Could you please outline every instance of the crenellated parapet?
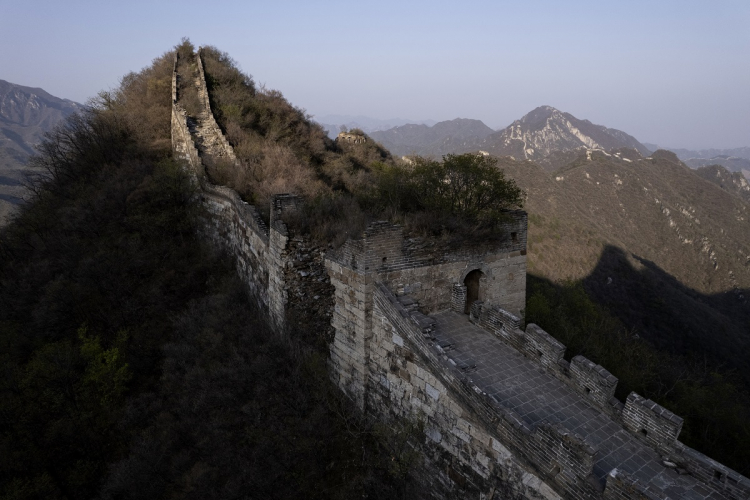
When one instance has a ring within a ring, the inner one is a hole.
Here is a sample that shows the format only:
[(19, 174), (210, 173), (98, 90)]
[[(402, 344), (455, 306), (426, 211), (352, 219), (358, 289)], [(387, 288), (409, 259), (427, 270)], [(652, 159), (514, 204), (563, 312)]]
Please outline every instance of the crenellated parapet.
[[(387, 221), (373, 222), (360, 237), (349, 239), (340, 249), (328, 251), (290, 232), (283, 219), (301, 208), (298, 197), (279, 193), (272, 201), (268, 223), (233, 190), (211, 184), (206, 178), (203, 160), (177, 92), (177, 63), (176, 58), (172, 84), (172, 141), (174, 157), (184, 160), (200, 182), (200, 199), (206, 209), (204, 233), (234, 256), (237, 271), (280, 332), (291, 318), (304, 312), (316, 329), (329, 321), (333, 331), (329, 362), (332, 379), (365, 410), (383, 420), (408, 419), (424, 422), (426, 440), (421, 449), (440, 467), (436, 473), (476, 498), (593, 499), (711, 498), (750, 499), (750, 480), (679, 442), (682, 419), (653, 402), (632, 392), (624, 403), (615, 398), (618, 378), (582, 355), (565, 360), (566, 347), (534, 323), (523, 327), (522, 312), (525, 307), (527, 213), (510, 210), (494, 242), (448, 249), (435, 240), (409, 237), (402, 228)], [(202, 105), (203, 129), (218, 156), (234, 162), (238, 160), (213, 115), (199, 52), (197, 86)], [(356, 144), (357, 138), (339, 138)], [(461, 332), (447, 329), (453, 323)]]
[[(748, 479), (677, 442), (680, 419), (657, 405), (632, 393), (625, 405), (620, 405), (620, 417), (609, 417), (603, 413), (573, 431), (568, 423), (549, 420), (552, 416), (533, 423), (522, 407), (516, 411), (486, 386), (486, 377), (470, 362), (466, 362), (462, 347), (444, 338), (434, 319), (419, 312), (419, 305), (407, 296), (398, 296), (381, 282), (373, 286), (373, 335), (370, 341), (367, 402), (370, 411), (396, 418), (418, 418), (424, 421), (429, 447), (440, 449), (470, 477), (464, 479), (481, 491), (504, 491), (508, 498), (539, 495), (553, 498), (552, 491), (564, 498), (644, 499), (659, 498), (748, 498)], [(566, 374), (571, 407), (579, 408), (583, 402), (591, 411), (599, 410), (598, 405), (613, 391), (616, 380), (605, 370), (582, 356), (570, 361), (573, 373)], [(522, 343), (528, 347), (522, 357), (547, 374), (565, 348), (537, 327), (530, 327), (531, 332), (515, 331), (518, 337), (530, 334)], [(518, 484), (506, 482), (513, 477), (526, 477), (525, 485), (535, 485), (537, 491), (520, 493)], [(611, 433), (612, 441), (590, 434), (594, 431)], [(642, 439), (645, 427), (654, 440)], [(591, 398), (593, 391), (602, 391), (602, 395)], [(544, 354), (539, 357), (537, 347), (542, 347)], [(512, 314), (504, 318), (513, 322)]]
[[(329, 254), (325, 262), (335, 290), (336, 303), (332, 322), (335, 332), (330, 361), (333, 380), (365, 410), (380, 417), (421, 419), (425, 424), (429, 448), (440, 450), (449, 464), (450, 477), (462, 484), (471, 484), (480, 492), (506, 490), (508, 498), (531, 496), (575, 498), (679, 498), (686, 496), (744, 499), (750, 491), (744, 477), (711, 461), (678, 441), (682, 419), (634, 393), (623, 403), (614, 396), (618, 381), (609, 371), (581, 355), (565, 360), (566, 346), (532, 323), (523, 328), (517, 312), (524, 305), (508, 299), (510, 276), (525, 268), (525, 220), (521, 217), (505, 231), (512, 234), (493, 248), (439, 252), (424, 242), (407, 238), (399, 227), (384, 221), (371, 224), (360, 239), (349, 240), (340, 250)], [(530, 406), (533, 396), (525, 404), (492, 392), (486, 384), (498, 372), (508, 373), (512, 380), (534, 375), (559, 387), (547, 395), (540, 390), (541, 403), (554, 396), (560, 414)], [(515, 373), (499, 358), (488, 357), (480, 369), (473, 357), (473, 339), (467, 348), (453, 338), (451, 331), (440, 331), (435, 318), (450, 313), (485, 333), (481, 343), (522, 359), (526, 370)], [(527, 477), (526, 486), (534, 485), (538, 490), (522, 492), (512, 478)], [(673, 490), (659, 486), (672, 479), (676, 482)]]

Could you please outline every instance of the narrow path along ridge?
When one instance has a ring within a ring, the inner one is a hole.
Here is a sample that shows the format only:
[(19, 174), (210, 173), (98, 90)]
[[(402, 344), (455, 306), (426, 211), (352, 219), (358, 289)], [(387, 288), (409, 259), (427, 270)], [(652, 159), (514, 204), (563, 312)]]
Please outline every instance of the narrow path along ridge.
[(691, 476), (683, 474), (664, 464), (668, 457), (661, 457), (655, 450), (643, 443), (619, 424), (592, 406), (580, 395), (532, 361), (485, 330), (471, 323), (468, 316), (452, 311), (444, 311), (431, 315), (436, 321), (433, 335), (448, 357), (470, 376), (474, 383), (500, 405), (515, 412), (531, 427), (544, 422), (561, 425), (567, 430), (583, 437), (586, 442), (598, 451), (594, 464), (594, 474), (601, 482), (614, 468), (623, 471), (636, 478), (655, 492), (669, 494), (670, 498), (725, 498), (717, 493), (713, 494)]

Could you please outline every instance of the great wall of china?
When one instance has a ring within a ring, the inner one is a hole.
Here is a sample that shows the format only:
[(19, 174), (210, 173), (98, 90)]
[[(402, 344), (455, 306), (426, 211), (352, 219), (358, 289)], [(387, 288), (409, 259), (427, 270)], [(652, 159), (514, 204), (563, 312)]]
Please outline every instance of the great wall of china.
[(331, 252), (290, 234), (281, 216), (298, 205), (295, 196), (278, 195), (273, 202), (269, 226), (264, 223), (257, 210), (229, 189), (206, 181), (203, 160), (210, 154), (236, 163), (236, 157), (212, 115), (200, 53), (197, 57), (199, 94), (203, 111), (192, 125), (179, 103), (177, 58), (172, 81), (172, 145), (175, 156), (184, 160), (199, 181), (202, 202), (208, 210), (207, 234), (236, 257), (237, 271), (280, 330), (297, 308), (308, 310), (311, 328), (330, 329), (330, 377), (365, 411), (385, 421), (402, 418), (423, 421), (426, 437), (422, 450), (437, 464), (435, 481), (456, 486), (473, 498), (620, 499), (750, 499), (750, 480), (678, 441), (683, 419), (632, 392), (624, 403), (613, 397), (618, 380), (605, 369), (582, 357), (564, 360), (565, 347), (533, 323), (521, 330), (519, 316), (525, 304), (526, 243), (526, 213), (510, 211), (504, 240), (492, 247), (450, 252), (438, 251), (425, 242), (405, 237), (401, 228), (385, 221), (371, 224), (360, 239), (349, 239), (341, 248)]

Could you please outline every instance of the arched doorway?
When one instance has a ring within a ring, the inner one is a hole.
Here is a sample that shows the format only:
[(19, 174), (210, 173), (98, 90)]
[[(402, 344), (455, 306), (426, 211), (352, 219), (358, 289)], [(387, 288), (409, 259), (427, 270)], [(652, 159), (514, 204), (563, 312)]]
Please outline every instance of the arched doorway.
[(464, 280), (464, 284), (466, 287), (466, 302), (464, 314), (469, 314), (471, 306), (475, 301), (479, 299), (480, 280), (484, 273), (477, 269), (468, 273)]

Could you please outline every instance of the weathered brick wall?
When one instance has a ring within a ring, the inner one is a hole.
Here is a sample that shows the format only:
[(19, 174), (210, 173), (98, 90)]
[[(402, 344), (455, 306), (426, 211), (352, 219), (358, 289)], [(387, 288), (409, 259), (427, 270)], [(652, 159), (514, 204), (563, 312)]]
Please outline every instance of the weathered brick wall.
[(187, 116), (185, 112), (177, 102), (177, 55), (175, 52), (172, 80), (171, 132), (172, 149), (176, 157), (187, 162), (190, 168), (192, 174), (199, 178), (203, 176), (203, 167), (197, 150), (187, 125)]
[(520, 318), (495, 305), (484, 302), (477, 302), (472, 307), (470, 320), (493, 334), (516, 349), (530, 359), (538, 362), (540, 366), (583, 395), (595, 406), (612, 417), (619, 419), (623, 405), (613, 396), (618, 380), (605, 369), (582, 356), (576, 356), (570, 363), (563, 359), (566, 349), (564, 345), (535, 324), (528, 324), (525, 331), (520, 329)]
[(381, 283), (374, 291), (373, 333), (368, 380), (367, 407), (376, 413), (423, 420), (430, 446), (439, 447), (469, 472), (466, 482), (485, 494), (492, 490), (500, 498), (561, 498), (557, 491), (569, 498), (599, 498), (601, 493), (592, 476), (594, 450), (579, 436), (563, 432), (559, 427), (547, 423), (532, 429), (511, 411), (504, 409), (476, 387), (468, 377), (441, 355), (441, 349), (429, 341), (430, 326), (422, 324), (419, 311), (410, 311)]
[(372, 304), (373, 283), (372, 276), (326, 258), (325, 264), (334, 289), (334, 309), (332, 317), (332, 325), (335, 331), (334, 339), (330, 347), (330, 364), (332, 377), (339, 387), (348, 394), (363, 408), (365, 404), (365, 391), (367, 386), (368, 362), (372, 332), (372, 308), (366, 304)]
[(640, 436), (655, 448), (661, 450), (670, 450), (675, 445), (683, 424), (683, 419), (650, 400), (644, 398), (633, 392), (628, 396), (622, 414), (622, 420), (626, 428), (636, 435)]
[[(177, 88), (177, 56), (175, 55), (172, 83), (172, 143), (175, 156), (187, 162), (200, 187), (200, 198), (206, 209), (207, 219), (203, 222), (206, 235), (234, 256), (238, 273), (252, 293), (262, 310), (268, 310), (272, 320), (278, 328), (283, 329), (286, 315), (285, 311), (288, 295), (288, 285), (285, 280), (284, 269), (290, 264), (287, 252), (288, 235), (286, 226), (281, 220), (282, 213), (290, 205), (283, 195), (274, 200), (272, 208), (271, 229), (266, 226), (255, 207), (243, 202), (237, 193), (229, 188), (212, 185), (205, 176), (205, 169), (188, 126), (185, 112), (178, 103)], [(199, 79), (198, 93), (205, 109), (206, 130), (216, 145), (214, 153), (236, 162), (234, 152), (218, 126), (211, 111), (200, 54), (197, 58)]]
[[(737, 500), (750, 498), (750, 480), (677, 441), (683, 419), (633, 393), (624, 405), (613, 397), (617, 381), (607, 370), (581, 356), (564, 361), (565, 347), (534, 324), (521, 331), (519, 315), (524, 308), (526, 260), (526, 214), (511, 211), (499, 245), (447, 251), (429, 241), (405, 238), (401, 229), (385, 221), (371, 225), (360, 240), (351, 240), (324, 259), (324, 251), (300, 237), (292, 238), (282, 220), (283, 213), (297, 209), (296, 197), (277, 195), (272, 206), (269, 230), (254, 207), (242, 201), (234, 191), (209, 184), (203, 176), (203, 166), (187, 125), (186, 115), (176, 101), (176, 72), (173, 78), (172, 137), (174, 155), (185, 160), (201, 182), (201, 199), (207, 208), (206, 233), (236, 257), (237, 271), (281, 330), (290, 314), (309, 314), (311, 327), (322, 330), (334, 329), (330, 361), (332, 378), (365, 409), (386, 418), (422, 419), (429, 439), (424, 450), (441, 459), (449, 478), (488, 498), (602, 498), (616, 500), (653, 498), (634, 479), (615, 469), (607, 476), (605, 485), (599, 484), (591, 472), (598, 451), (587, 445), (581, 437), (544, 422), (532, 429), (513, 412), (503, 408), (474, 385), (470, 378), (450, 363), (439, 346), (431, 342), (432, 319), (422, 314), (447, 309), (463, 312), (468, 292), (463, 280), (473, 269), (482, 271), (479, 300), (471, 307), (470, 320), (492, 333), (588, 398), (591, 404), (623, 423), (626, 428), (669, 457), (675, 467), (701, 479), (710, 493)], [(225, 146), (227, 159), (237, 160), (212, 116), (199, 56), (201, 95), (219, 142)]]
[[(516, 349), (587, 398), (590, 403), (619, 422), (628, 430), (668, 457), (673, 466), (701, 480), (709, 491), (727, 498), (738, 500), (750, 498), (750, 480), (725, 466), (686, 446), (678, 440), (683, 420), (659, 405), (634, 393), (630, 394), (625, 404), (615, 398), (614, 394), (618, 380), (604, 368), (581, 356), (574, 357), (569, 363), (563, 359), (565, 346), (534, 324), (529, 324), (524, 332), (519, 327), (519, 319), (498, 307), (479, 302), (473, 305), (470, 318), (476, 324), (491, 332)], [(646, 491), (631, 478), (621, 471), (614, 471), (615, 475), (610, 474), (604, 498), (621, 499), (652, 498), (651, 493)]]
[(205, 112), (204, 122), (204, 126), (209, 132), (210, 137), (207, 139), (213, 143), (214, 150), (214, 154), (235, 164), (240, 165), (233, 149), (224, 135), (215, 119), (214, 115), (211, 109), (209, 94), (207, 88), (202, 60), (201, 49), (199, 48), (196, 58), (198, 67), (199, 87), (198, 94)]
[(604, 500), (662, 500), (662, 496), (642, 489), (636, 480), (624, 472), (613, 469), (608, 475), (606, 482), (606, 487), (603, 497)]
[(409, 294), (418, 300), (425, 312), (434, 312), (455, 307), (454, 285), (462, 286), (465, 278), (472, 270), (480, 270), (483, 274), (480, 283), (480, 300), (487, 299), (518, 315), (525, 306), (526, 274), (526, 213), (512, 210), (509, 214), (510, 221), (501, 229), (506, 238), (494, 244), (476, 248), (446, 249), (427, 244), (420, 239), (405, 239), (402, 228), (387, 222), (379, 222), (371, 224), (360, 239), (347, 241), (340, 250), (330, 255), (330, 259), (359, 271), (373, 274), (398, 294)]
[(714, 491), (734, 500), (750, 499), (750, 479), (723, 465), (678, 441), (670, 457), (678, 467), (684, 469), (710, 487)]
[(224, 248), (234, 257), (238, 274), (244, 281), (263, 310), (269, 310), (269, 231), (255, 208), (241, 200), (233, 190), (204, 183), (201, 190), (201, 197), (208, 216), (203, 225), (208, 237)]
[(569, 372), (571, 381), (578, 389), (601, 407), (607, 407), (614, 397), (614, 393), (619, 380), (601, 366), (596, 364), (584, 357), (579, 355), (573, 358), (570, 363)]

